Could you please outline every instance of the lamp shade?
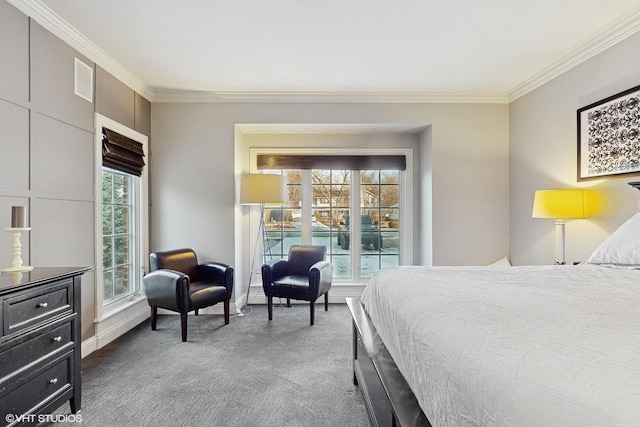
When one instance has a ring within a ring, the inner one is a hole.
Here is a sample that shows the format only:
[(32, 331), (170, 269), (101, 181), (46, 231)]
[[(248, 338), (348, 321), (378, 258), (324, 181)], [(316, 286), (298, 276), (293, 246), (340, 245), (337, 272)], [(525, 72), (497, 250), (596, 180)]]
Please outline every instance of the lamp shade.
[(559, 189), (555, 190), (540, 190), (535, 192), (532, 217), (537, 218), (572, 219), (587, 218), (591, 216), (596, 208), (595, 203), (595, 199), (592, 191), (578, 189), (564, 190)]
[(286, 183), (286, 177), (283, 175), (267, 174), (246, 174), (241, 176), (240, 191), (240, 204), (248, 205), (253, 204), (282, 204), (288, 201), (288, 197)]

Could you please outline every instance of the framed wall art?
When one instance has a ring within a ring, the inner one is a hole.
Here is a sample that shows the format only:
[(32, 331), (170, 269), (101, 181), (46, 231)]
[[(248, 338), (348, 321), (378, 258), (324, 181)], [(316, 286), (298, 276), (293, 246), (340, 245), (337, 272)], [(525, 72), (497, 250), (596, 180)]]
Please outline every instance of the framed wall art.
[(640, 85), (584, 107), (577, 110), (578, 152), (578, 181), (614, 175), (618, 175), (640, 173)]

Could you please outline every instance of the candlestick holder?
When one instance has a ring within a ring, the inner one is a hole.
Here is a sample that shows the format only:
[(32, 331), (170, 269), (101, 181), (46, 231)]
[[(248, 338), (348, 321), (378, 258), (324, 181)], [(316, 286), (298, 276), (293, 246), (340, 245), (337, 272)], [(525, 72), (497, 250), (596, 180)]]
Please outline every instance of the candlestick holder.
[(29, 271), (33, 269), (33, 266), (24, 266), (21, 256), (22, 252), (22, 245), (20, 239), (22, 232), (26, 232), (30, 231), (30, 227), (15, 228), (11, 227), (8, 227), (3, 229), (8, 232), (13, 234), (13, 258), (11, 267), (5, 268), (0, 271), (5, 272), (16, 272)]

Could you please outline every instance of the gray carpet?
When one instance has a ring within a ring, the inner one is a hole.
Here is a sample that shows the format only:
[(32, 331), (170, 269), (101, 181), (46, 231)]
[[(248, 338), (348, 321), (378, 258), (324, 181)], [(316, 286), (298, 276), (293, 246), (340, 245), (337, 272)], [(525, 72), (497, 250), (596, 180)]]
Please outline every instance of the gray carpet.
[[(148, 320), (115, 341), (85, 358), (82, 364), (82, 426), (292, 426), (370, 426), (360, 390), (352, 382), (352, 343), (350, 314), (345, 304), (332, 304), (326, 313), (322, 303), (317, 303), (315, 325), (310, 327), (308, 305), (294, 305), (290, 308), (274, 306), (274, 319), (269, 323), (265, 305), (252, 306), (253, 312), (245, 317), (232, 317), (229, 325), (224, 326), (223, 316), (188, 314), (188, 343), (180, 342), (179, 316), (159, 316), (157, 331), (151, 331)], [(55, 426), (78, 426), (78, 423), (56, 423)], [(68, 404), (60, 412), (69, 413)]]

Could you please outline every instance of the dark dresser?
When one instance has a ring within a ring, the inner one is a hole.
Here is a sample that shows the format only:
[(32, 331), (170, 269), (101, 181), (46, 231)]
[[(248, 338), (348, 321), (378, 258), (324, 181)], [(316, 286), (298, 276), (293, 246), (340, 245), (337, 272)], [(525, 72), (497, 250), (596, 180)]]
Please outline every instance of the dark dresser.
[(81, 407), (81, 385), (80, 376), (81, 354), (81, 330), (80, 326), (81, 276), (91, 268), (73, 267), (37, 267), (30, 271), (21, 273), (1, 272), (0, 280), (0, 426), (38, 423), (41, 414), (49, 414), (69, 400), (72, 413), (76, 413)]

